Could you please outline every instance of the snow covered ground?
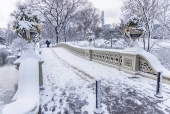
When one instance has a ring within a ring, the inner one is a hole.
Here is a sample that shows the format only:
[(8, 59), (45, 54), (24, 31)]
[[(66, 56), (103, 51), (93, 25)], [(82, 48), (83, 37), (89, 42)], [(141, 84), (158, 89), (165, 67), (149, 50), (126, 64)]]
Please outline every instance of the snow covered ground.
[(95, 79), (101, 79), (102, 83), (102, 108), (105, 112), (104, 114), (170, 114), (170, 85), (166, 84), (163, 84), (163, 99), (158, 99), (154, 96), (156, 89), (156, 81), (151, 79), (145, 78), (138, 75), (134, 76), (130, 75), (111, 67), (105, 66), (101, 64), (90, 61), (85, 60), (76, 56), (61, 48), (51, 48), (47, 49), (45, 47), (42, 51), (42, 56), (45, 62), (43, 65), (44, 87), (46, 89), (41, 91), (41, 113), (44, 114), (93, 114), (93, 110), (95, 109)]

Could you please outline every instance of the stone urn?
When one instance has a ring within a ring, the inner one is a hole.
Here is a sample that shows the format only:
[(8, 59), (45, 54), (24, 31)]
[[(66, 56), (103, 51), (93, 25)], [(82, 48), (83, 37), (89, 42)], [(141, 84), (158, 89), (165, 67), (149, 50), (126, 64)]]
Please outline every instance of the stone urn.
[(137, 39), (143, 35), (143, 31), (139, 29), (138, 29), (135, 27), (129, 27), (127, 32), (127, 30), (125, 30), (125, 34), (131, 39), (131, 42), (130, 47), (134, 47), (137, 42), (136, 43), (136, 39)]
[(138, 44), (136, 40), (136, 39), (140, 38), (143, 34), (143, 30), (141, 30), (135, 27), (129, 27), (127, 31), (127, 28), (125, 31), (125, 35), (131, 39), (131, 42), (129, 47), (123, 50), (127, 51), (136, 52), (144, 50), (138, 45)]

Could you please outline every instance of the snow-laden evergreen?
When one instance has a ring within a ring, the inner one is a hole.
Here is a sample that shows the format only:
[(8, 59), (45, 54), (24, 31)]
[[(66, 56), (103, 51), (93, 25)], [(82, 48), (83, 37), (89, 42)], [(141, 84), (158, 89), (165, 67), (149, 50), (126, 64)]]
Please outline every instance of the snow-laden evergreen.
[(31, 9), (32, 8), (27, 5), (23, 3), (21, 3), (17, 5), (17, 7), (18, 9), (12, 13), (11, 12), (11, 16), (15, 17), (14, 18), (13, 24), (13, 28), (18, 34), (19, 35), (23, 37), (24, 38), (26, 37), (26, 33), (25, 30), (36, 29), (38, 31), (40, 31), (40, 20), (37, 15), (36, 12)]

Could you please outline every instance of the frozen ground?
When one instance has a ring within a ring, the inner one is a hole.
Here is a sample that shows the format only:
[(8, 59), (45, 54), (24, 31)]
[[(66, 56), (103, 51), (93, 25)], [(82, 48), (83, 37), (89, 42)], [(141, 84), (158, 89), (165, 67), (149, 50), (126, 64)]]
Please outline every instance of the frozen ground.
[(170, 85), (163, 84), (163, 99), (158, 99), (154, 96), (156, 88), (156, 81), (151, 79), (146, 78), (139, 76), (134, 76), (127, 74), (122, 71), (90, 61), (85, 60), (76, 56), (61, 48), (51, 48), (47, 49), (45, 47), (42, 51), (42, 56), (45, 62), (43, 65), (44, 87), (46, 89), (41, 91), (41, 114), (92, 114), (95, 107), (95, 79), (102, 79), (102, 109), (106, 112), (103, 114), (170, 114)]

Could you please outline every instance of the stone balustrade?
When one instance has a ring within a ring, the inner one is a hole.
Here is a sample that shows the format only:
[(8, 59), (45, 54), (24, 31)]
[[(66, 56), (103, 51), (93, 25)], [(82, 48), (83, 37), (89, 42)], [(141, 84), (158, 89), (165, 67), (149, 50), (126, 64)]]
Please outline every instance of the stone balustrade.
[(117, 68), (120, 70), (121, 70), (133, 75), (140, 75), (151, 78), (155, 79), (158, 77), (156, 76), (158, 72), (163, 71), (163, 82), (169, 83), (170, 85), (170, 71), (163, 67), (157, 58), (153, 55), (152, 54), (145, 51), (133, 52), (129, 52), (124, 50), (110, 49), (102, 49), (85, 47), (81, 47), (70, 44), (63, 43), (59, 43), (57, 46), (57, 47), (61, 47), (76, 55), (88, 60), (94, 61), (102, 64)]

